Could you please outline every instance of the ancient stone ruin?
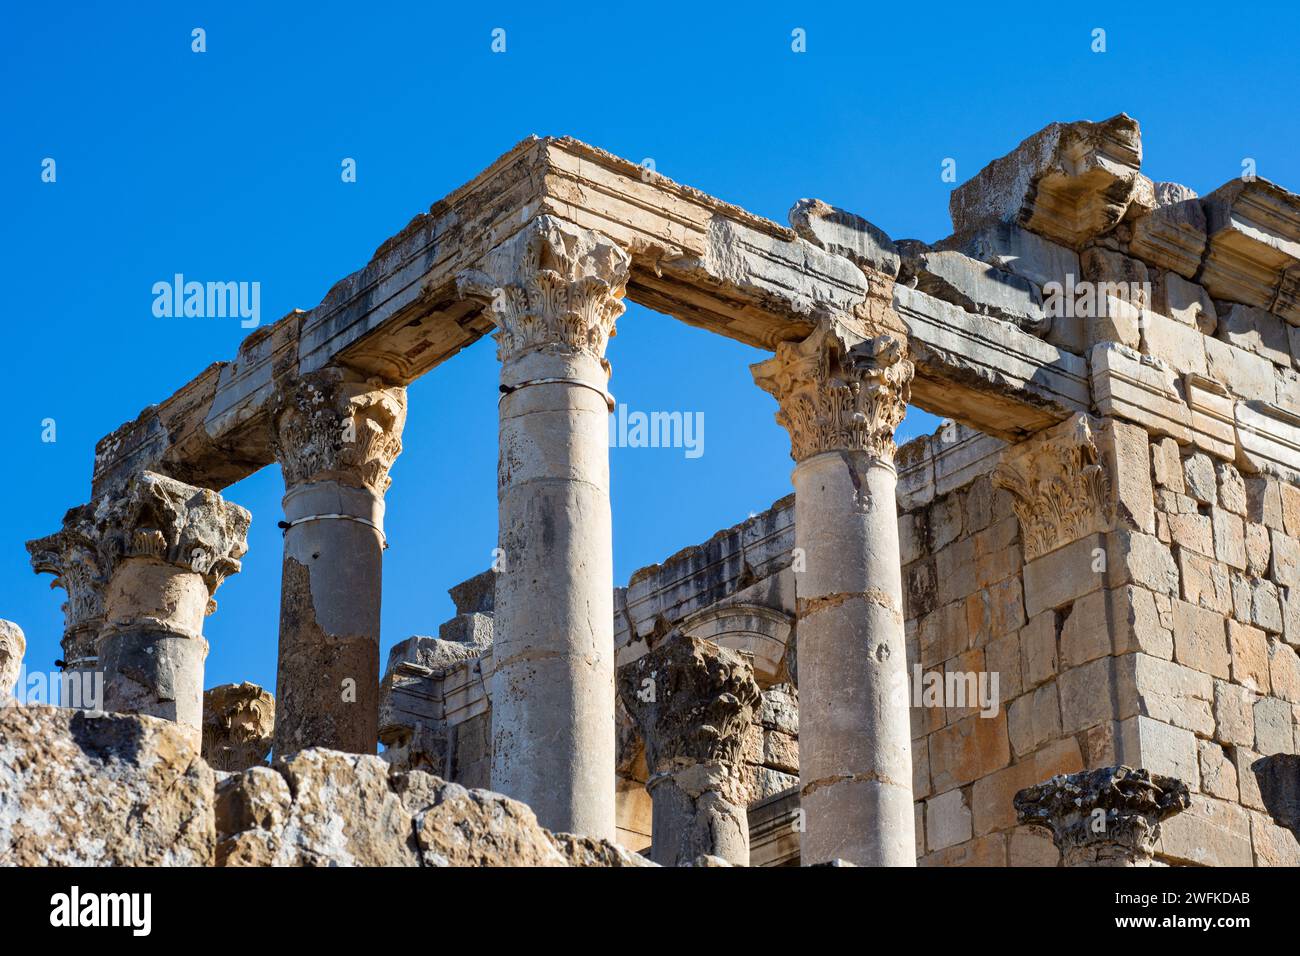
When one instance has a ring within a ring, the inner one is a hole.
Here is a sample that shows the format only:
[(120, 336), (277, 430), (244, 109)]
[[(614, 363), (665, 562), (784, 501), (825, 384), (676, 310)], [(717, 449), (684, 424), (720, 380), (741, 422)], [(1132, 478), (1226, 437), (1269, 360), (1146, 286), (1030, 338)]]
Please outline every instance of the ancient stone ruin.
[[(103, 675), (105, 714), (20, 703), (0, 710), (0, 864), (740, 866), (1300, 865), (1300, 197), (1260, 178), (1235, 179), (1205, 196), (1142, 175), (1139, 124), (1123, 116), (1048, 126), (951, 193), (952, 235), (932, 244), (890, 237), (865, 219), (817, 200), (798, 200), (783, 227), (573, 139), (529, 138), (413, 221), (309, 312), (296, 311), (246, 337), (238, 352), (98, 442), (90, 498), (27, 550), (65, 592), (64, 672)], [(790, 439), (794, 492), (769, 510), (615, 584), (612, 567), (606, 346), (627, 300), (772, 353), (751, 370)], [(493, 332), (500, 362), (499, 566), (451, 589), (457, 614), (432, 635), (406, 638), (379, 660), (384, 498), (403, 439), (407, 385)], [(285, 475), (285, 530), (275, 695), (248, 683), (204, 690), (204, 619), (224, 578), (239, 572), (251, 515), (219, 492), (274, 461)], [(896, 448), (895, 432), (909, 404), (947, 418), (937, 433)], [(18, 626), (0, 621), (0, 694), (12, 687), (25, 644)]]

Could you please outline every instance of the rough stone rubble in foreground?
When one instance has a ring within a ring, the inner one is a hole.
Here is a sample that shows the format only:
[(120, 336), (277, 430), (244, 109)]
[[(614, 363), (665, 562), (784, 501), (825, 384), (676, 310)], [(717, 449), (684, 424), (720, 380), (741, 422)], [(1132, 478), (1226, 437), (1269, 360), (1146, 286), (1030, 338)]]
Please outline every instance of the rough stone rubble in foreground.
[[(73, 676), (103, 672), (106, 716), (25, 704), (0, 710), (0, 863), (127, 865), (699, 865), (1300, 866), (1300, 197), (1264, 179), (1234, 179), (1205, 195), (1142, 175), (1139, 124), (1123, 114), (1102, 122), (1052, 123), (951, 193), (952, 235), (931, 243), (899, 238), (821, 199), (798, 199), (785, 228), (572, 139), (528, 139), (412, 222), (309, 312), (294, 311), (97, 444), (90, 498), (27, 550), (66, 593), (63, 662)], [(772, 353), (751, 370), (790, 439), (794, 492), (765, 511), (613, 586), (607, 428), (611, 403), (606, 345), (628, 300)], [(379, 661), (384, 498), (403, 446), (409, 384), (492, 332), (501, 366), (498, 566), (450, 589), (457, 613), (432, 636), (410, 636)], [(285, 527), (276, 693), (244, 682), (204, 690), (205, 622), (222, 581), (241, 570), (250, 515), (219, 492), (272, 462), (286, 481)], [(909, 403), (950, 419), (933, 435), (896, 447), (895, 432)], [(25, 642), (18, 626), (0, 621), (0, 694), (16, 680)]]

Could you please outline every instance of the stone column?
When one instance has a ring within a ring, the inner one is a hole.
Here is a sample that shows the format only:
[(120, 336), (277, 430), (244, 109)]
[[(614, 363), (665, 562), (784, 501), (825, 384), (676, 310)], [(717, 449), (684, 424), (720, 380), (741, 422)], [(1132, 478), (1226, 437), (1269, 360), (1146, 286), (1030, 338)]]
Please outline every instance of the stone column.
[(651, 860), (664, 866), (687, 866), (701, 856), (719, 857), (736, 866), (749, 865), (748, 795), (742, 776), (742, 746), (761, 696), (751, 666), (738, 652), (693, 637), (675, 636), (618, 671), (619, 697), (639, 728), (644, 741), (649, 778), (645, 786), (653, 801)]
[(886, 336), (866, 339), (838, 320), (824, 318), (804, 342), (779, 344), (775, 357), (752, 368), (756, 382), (781, 403), (776, 420), (790, 432), (795, 469), (797, 637), (800, 705), (800, 781), (805, 830), (801, 839), (802, 862), (807, 866), (841, 859), (857, 865), (914, 866), (915, 858), (909, 714), (895, 492), (894, 432), (905, 413), (913, 370), (897, 341)]
[(284, 539), (274, 741), (277, 756), (315, 746), (356, 753), (375, 754), (378, 740), (378, 699), (384, 496), (391, 483), (389, 471), (399, 453), (406, 412), (406, 390), (338, 368), (329, 368), (279, 382), (273, 415), (273, 445), (284, 476)]
[(255, 766), (263, 766), (271, 749), (275, 712), (275, 701), (270, 693), (249, 681), (238, 684), (225, 684), (206, 690), (203, 699), (202, 756), (216, 771), (239, 772)]
[(1020, 791), (1013, 797), (1018, 823), (1049, 829), (1065, 866), (1102, 867), (1136, 867), (1153, 865), (1154, 848), (1160, 834), (1160, 822), (1190, 806), (1189, 788), (1179, 779), (1152, 774), (1144, 769), (1115, 766), (1054, 777), (1046, 782)]
[(246, 510), (226, 502), (216, 493), (146, 471), (131, 478), (123, 488), (96, 503), (93, 514), (93, 529), (107, 580), (104, 596), (104, 621), (98, 640), (99, 664), (104, 673), (104, 711), (145, 714), (173, 720), (192, 731), (196, 748), (201, 738), (204, 661), (209, 647), (202, 633), (203, 618), (217, 607), (212, 595), (226, 577), (239, 571), (251, 517)]
[(486, 257), (485, 270), (459, 276), (462, 293), (484, 302), (496, 327), (501, 376), (498, 488), (500, 556), (495, 601), (492, 788), (529, 804), (545, 827), (609, 840), (615, 837), (615, 760), (612, 551), (607, 419), (611, 406), (605, 350), (622, 307), (630, 257), (606, 237), (542, 215)]
[(68, 597), (63, 606), (65, 626), (61, 644), (63, 655), (60, 666), (65, 672), (98, 671), (97, 642), (104, 615), (103, 599), (106, 580), (97, 547), (92, 539), (92, 508), (84, 505), (67, 511), (60, 532), (26, 543), (33, 568), (37, 573), (53, 573), (52, 588), (62, 588)]

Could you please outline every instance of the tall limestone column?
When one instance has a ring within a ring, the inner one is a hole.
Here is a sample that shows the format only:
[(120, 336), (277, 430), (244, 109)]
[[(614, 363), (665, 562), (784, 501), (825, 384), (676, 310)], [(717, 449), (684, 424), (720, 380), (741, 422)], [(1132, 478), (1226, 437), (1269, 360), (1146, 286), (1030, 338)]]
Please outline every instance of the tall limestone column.
[(719, 857), (738, 867), (749, 865), (748, 790), (742, 776), (742, 746), (761, 696), (751, 666), (737, 651), (682, 634), (668, 640), (618, 671), (619, 696), (641, 732), (650, 776), (646, 785), (653, 802), (651, 860), (664, 866), (687, 866), (702, 855)]
[(142, 472), (94, 505), (92, 530), (107, 579), (103, 602), (104, 620), (98, 642), (99, 665), (104, 672), (104, 711), (143, 714), (174, 720), (192, 732), (196, 748), (201, 740), (204, 666), (208, 645), (202, 634), (203, 618), (217, 608), (212, 595), (226, 577), (239, 571), (251, 517), (245, 509), (229, 503), (211, 490), (198, 488), (152, 472)]
[(864, 338), (836, 319), (823, 319), (805, 341), (779, 344), (775, 357), (752, 367), (755, 381), (779, 400), (777, 421), (791, 433), (795, 488), (797, 629), (800, 706), (800, 779), (804, 829), (801, 839), (801, 861), (807, 866), (841, 859), (862, 866), (915, 866), (911, 759), (900, 563), (895, 497), (894, 432), (905, 413), (913, 370), (898, 341), (889, 337)]
[(486, 302), (497, 332), (501, 379), (498, 487), (500, 553), (495, 598), (492, 788), (529, 804), (545, 827), (607, 839), (615, 837), (615, 736), (612, 545), (608, 458), (609, 366), (603, 355), (622, 307), (630, 257), (606, 237), (544, 215), (488, 254), (484, 271), (463, 274), (459, 284), (464, 294)]
[(273, 416), (273, 445), (284, 476), (284, 544), (274, 738), (275, 754), (284, 755), (312, 746), (374, 755), (378, 741), (378, 699), (384, 496), (391, 483), (390, 469), (401, 450), (401, 434), (406, 418), (406, 390), (333, 367), (279, 381)]

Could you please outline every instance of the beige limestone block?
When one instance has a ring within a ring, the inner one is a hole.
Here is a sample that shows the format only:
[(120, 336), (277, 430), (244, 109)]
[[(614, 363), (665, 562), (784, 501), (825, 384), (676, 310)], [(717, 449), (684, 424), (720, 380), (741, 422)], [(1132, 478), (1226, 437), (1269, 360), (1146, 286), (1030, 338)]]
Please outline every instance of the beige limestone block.
[(1221, 319), (1220, 335), (1232, 346), (1252, 352), (1283, 368), (1291, 368), (1292, 360), (1289, 346), (1288, 325), (1278, 317), (1262, 309), (1235, 302)]
[(1180, 664), (1155, 658), (1145, 654), (1133, 654), (1116, 659), (1118, 710), (1116, 717), (1123, 718), (1139, 715), (1191, 731), (1200, 736), (1210, 736), (1215, 726), (1213, 714), (1213, 680), (1210, 676)]
[(989, 719), (978, 715), (965, 718), (930, 735), (931, 775), (936, 791), (967, 784), (1003, 767), (1010, 761), (1010, 752), (1006, 713), (1002, 711)]
[(1255, 733), (1254, 748), (1264, 756), (1295, 753), (1296, 749), (1294, 735), (1295, 718), (1293, 708), (1287, 701), (1276, 698), (1266, 697), (1256, 700), (1252, 708)]
[(972, 838), (971, 812), (966, 800), (966, 793), (958, 787), (926, 801), (925, 820), (926, 846), (932, 852), (965, 842)]
[(1177, 551), (1178, 563), (1181, 576), (1183, 597), (1188, 601), (1226, 616), (1233, 611), (1234, 600), (1229, 573), (1223, 565), (1213, 559), (1180, 547)]
[(1115, 718), (1114, 708), (1116, 677), (1116, 658), (1105, 657), (1065, 671), (1058, 677), (1062, 728), (1067, 733), (1074, 733)]
[(1007, 711), (1007, 723), (1009, 739), (1013, 753), (1017, 759), (1031, 753), (1043, 744), (1060, 736), (1061, 730), (1061, 717), (1056, 682), (1052, 681), (1044, 684), (1012, 701)]
[(1136, 121), (1122, 114), (1102, 122), (1054, 123), (1022, 142), (1015, 150), (989, 164), (973, 178), (953, 191), (949, 204), (955, 233), (961, 234), (1001, 222), (1011, 222), (1075, 249), (1090, 237), (1107, 232), (1121, 220), (1139, 189), (1140, 135)]
[(1161, 272), (1155, 283), (1153, 309), (1207, 335), (1213, 335), (1217, 326), (1217, 315), (1213, 301), (1204, 288), (1179, 276), (1176, 272)]
[(1156, 850), (1159, 856), (1173, 863), (1207, 866), (1251, 866), (1253, 862), (1249, 816), (1246, 810), (1235, 803), (1199, 794), (1193, 794), (1191, 808), (1162, 824), (1162, 835)]
[(1243, 521), (1239, 516), (1221, 508), (1216, 508), (1211, 511), (1214, 545), (1214, 556), (1220, 561), (1235, 569), (1244, 570), (1247, 565)]
[(1215, 739), (1222, 743), (1251, 748), (1255, 742), (1254, 705), (1259, 699), (1259, 694), (1251, 689), (1223, 681), (1215, 681), (1214, 692)]
[(1073, 773), (1083, 769), (1084, 765), (1077, 740), (1071, 736), (1047, 744), (1030, 756), (1002, 769), (984, 776), (975, 782), (971, 790), (971, 802), (974, 831), (977, 836), (1014, 827), (1017, 821), (1012, 799), (1018, 791), (1059, 774)]
[(1177, 443), (1174, 439), (1166, 437), (1151, 442), (1152, 469), (1155, 483), (1159, 486), (1178, 493), (1185, 493), (1185, 485), (1180, 454)]
[(1248, 400), (1252, 399), (1273, 403), (1276, 399), (1275, 374), (1273, 364), (1266, 358), (1214, 338), (1204, 339), (1206, 362), (1206, 375), (1224, 385), (1235, 398)]
[(1208, 740), (1199, 740), (1198, 745), (1202, 789), (1210, 796), (1235, 802), (1238, 798), (1237, 772), (1234, 765), (1225, 752), (1223, 746)]
[(1226, 679), (1230, 676), (1230, 657), (1227, 647), (1224, 618), (1220, 613), (1182, 601), (1174, 600), (1174, 621), (1175, 661), (1207, 674)]
[(1232, 681), (1261, 694), (1270, 694), (1270, 668), (1269, 643), (1263, 630), (1230, 619), (1227, 623), (1228, 642), (1231, 661), (1231, 675)]
[(215, 840), (213, 801), (214, 773), (200, 757), (196, 737), (176, 722), (145, 716), (106, 714), (91, 716), (77, 710), (33, 704), (0, 708), (0, 830), (0, 866), (207, 866), (212, 864)]
[(1179, 373), (1207, 374), (1208, 369), (1206, 353), (1208, 340), (1198, 330), (1179, 321), (1150, 311), (1143, 311), (1140, 322), (1141, 338), (1140, 350), (1144, 354), (1162, 361)]
[(1267, 814), (1256, 811), (1250, 814), (1251, 844), (1254, 851), (1254, 866), (1285, 867), (1300, 867), (1300, 841), (1291, 830), (1277, 825)]
[(1273, 641), (1268, 646), (1269, 684), (1261, 689), (1261, 693), (1269, 693), (1293, 704), (1300, 703), (1300, 657), (1294, 649), (1280, 641)]
[(1177, 778), (1194, 790), (1199, 788), (1199, 768), (1196, 736), (1190, 731), (1139, 715), (1119, 721), (1116, 748), (1118, 759), (1130, 765), (1138, 763), (1154, 772)]

